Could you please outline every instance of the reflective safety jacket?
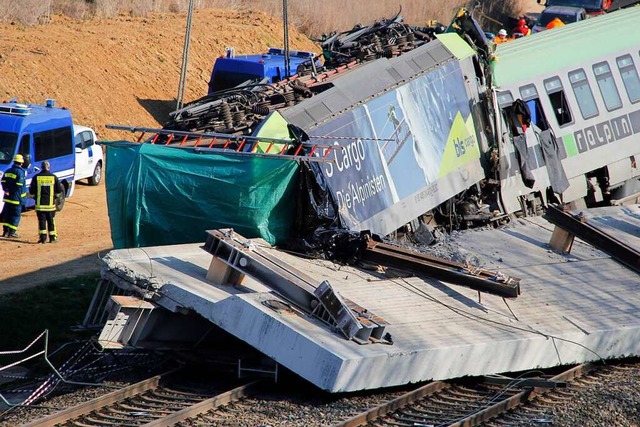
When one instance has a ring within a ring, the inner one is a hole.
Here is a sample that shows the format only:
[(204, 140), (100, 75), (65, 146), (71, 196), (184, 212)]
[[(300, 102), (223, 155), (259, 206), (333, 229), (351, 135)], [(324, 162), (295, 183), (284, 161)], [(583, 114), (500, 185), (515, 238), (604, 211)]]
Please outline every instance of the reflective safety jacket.
[(48, 171), (43, 170), (32, 179), (29, 191), (35, 199), (35, 207), (36, 211), (56, 211), (55, 203), (56, 197), (62, 192), (62, 188), (56, 175)]
[(17, 205), (22, 205), (26, 196), (26, 174), (23, 168), (15, 163), (12, 167), (6, 170), (0, 181), (4, 194), (4, 202), (7, 203)]

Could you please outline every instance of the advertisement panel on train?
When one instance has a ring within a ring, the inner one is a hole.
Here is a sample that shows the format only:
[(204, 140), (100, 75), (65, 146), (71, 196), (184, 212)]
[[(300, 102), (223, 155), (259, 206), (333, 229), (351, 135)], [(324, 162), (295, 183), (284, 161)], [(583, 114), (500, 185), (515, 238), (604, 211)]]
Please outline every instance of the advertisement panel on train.
[[(370, 100), (316, 129), (315, 133), (336, 137), (334, 144), (344, 146), (341, 150), (332, 150), (335, 162), (323, 164), (321, 169), (338, 204), (341, 220), (352, 230), (367, 230), (386, 235), (484, 178), (483, 170), (480, 164), (480, 152), (460, 64), (456, 61), (451, 61), (408, 83)], [(359, 135), (358, 140), (348, 139), (350, 135)]]

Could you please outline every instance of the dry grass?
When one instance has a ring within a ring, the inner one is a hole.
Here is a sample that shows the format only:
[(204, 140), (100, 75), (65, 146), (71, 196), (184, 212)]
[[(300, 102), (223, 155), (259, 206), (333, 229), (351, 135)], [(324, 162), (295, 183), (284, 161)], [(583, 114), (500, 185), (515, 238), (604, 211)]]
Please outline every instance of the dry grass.
[[(370, 0), (366, 2), (350, 0), (298, 0), (289, 2), (289, 16), (292, 23), (304, 33), (313, 36), (339, 29), (345, 30), (352, 28), (357, 23), (367, 24), (383, 17), (391, 17), (400, 11), (406, 22), (415, 25), (423, 25), (430, 20), (436, 20), (442, 22), (449, 22), (455, 10), (466, 3), (465, 1), (457, 0), (445, 0), (440, 2), (420, 0), (386, 0), (382, 1)], [(278, 0), (248, 0), (244, 3), (253, 8), (259, 8), (275, 16), (282, 16), (282, 2)]]
[[(428, 1), (424, 0), (296, 0), (288, 2), (288, 16), (291, 24), (310, 37), (318, 37), (323, 33), (339, 30), (347, 30), (359, 23), (367, 24), (383, 17), (391, 17), (400, 11), (406, 22), (415, 25), (423, 25), (430, 20), (448, 23), (456, 9), (463, 6), (471, 7), (474, 2), (459, 0)], [(51, 14), (61, 14), (76, 19), (110, 18), (118, 15), (145, 16), (154, 13), (184, 13), (188, 8), (189, 0), (0, 0), (0, 21), (13, 22), (29, 25), (49, 22)], [(210, 8), (220, 8), (236, 10), (260, 10), (277, 17), (282, 17), (283, 7), (283, 0), (194, 0), (195, 9)], [(492, 29), (499, 25), (484, 16), (501, 21), (507, 16), (516, 16), (521, 13), (523, 0), (487, 0), (480, 2), (481, 6), (474, 11), (484, 28)]]
[(19, 22), (27, 25), (31, 25), (48, 21), (50, 11), (49, 0), (0, 0), (0, 21), (9, 22)]

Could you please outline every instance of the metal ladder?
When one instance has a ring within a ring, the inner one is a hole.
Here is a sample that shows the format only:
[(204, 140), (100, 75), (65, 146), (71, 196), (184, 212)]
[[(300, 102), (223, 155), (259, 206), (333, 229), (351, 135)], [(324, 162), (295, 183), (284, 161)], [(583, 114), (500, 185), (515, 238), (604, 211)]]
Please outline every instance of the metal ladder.
[(105, 126), (109, 129), (128, 131), (132, 133), (139, 133), (135, 141), (139, 143), (149, 143), (157, 145), (163, 145), (178, 148), (193, 149), (197, 151), (207, 151), (246, 156), (252, 156), (272, 158), (284, 158), (297, 161), (316, 162), (332, 162), (331, 151), (345, 149), (340, 145), (321, 144), (302, 142), (291, 139), (283, 139), (227, 134), (211, 132), (193, 132), (109, 124)]

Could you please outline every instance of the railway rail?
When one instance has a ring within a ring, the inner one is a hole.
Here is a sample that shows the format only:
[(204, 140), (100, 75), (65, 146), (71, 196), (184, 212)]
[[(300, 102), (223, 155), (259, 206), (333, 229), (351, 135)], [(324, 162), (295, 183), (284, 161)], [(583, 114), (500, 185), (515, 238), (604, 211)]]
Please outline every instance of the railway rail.
[[(552, 373), (532, 372), (514, 378), (495, 376), (462, 379), (430, 383), (408, 393), (397, 390), (356, 396), (327, 396), (316, 390), (306, 390), (300, 382), (266, 386), (254, 381), (231, 389), (232, 380), (216, 377), (219, 382), (203, 375), (194, 382), (178, 372), (174, 381), (168, 381), (168, 375), (158, 376), (32, 422), (26, 426), (93, 426), (112, 425), (125, 426), (276, 425), (282, 425), (283, 419), (291, 427), (316, 425), (342, 427), (369, 426), (522, 426), (551, 424), (561, 426), (586, 425), (636, 425), (624, 422), (640, 419), (640, 393), (636, 390), (640, 374), (640, 363), (636, 358), (599, 364), (578, 365), (562, 372), (557, 367)], [(610, 409), (613, 399), (616, 409)]]
[(77, 426), (81, 427), (118, 426), (164, 426), (171, 425), (196, 417), (209, 411), (213, 408), (239, 400), (253, 392), (259, 387), (261, 381), (255, 381), (240, 385), (230, 390), (222, 391), (222, 383), (213, 385), (193, 387), (186, 386), (182, 383), (172, 381), (172, 373), (156, 376), (59, 412), (31, 422), (24, 426), (29, 427)]
[(336, 427), (385, 426), (437, 426), (458, 427), (487, 426), (494, 427), (542, 424), (552, 423), (545, 415), (552, 408), (574, 398), (580, 390), (592, 386), (609, 377), (620, 375), (624, 376), (625, 370), (630, 369), (627, 365), (597, 365), (588, 363), (576, 366), (552, 377), (535, 379), (525, 378), (485, 377), (474, 383), (452, 382), (433, 382), (405, 394), (391, 401), (366, 411), (334, 426)]

